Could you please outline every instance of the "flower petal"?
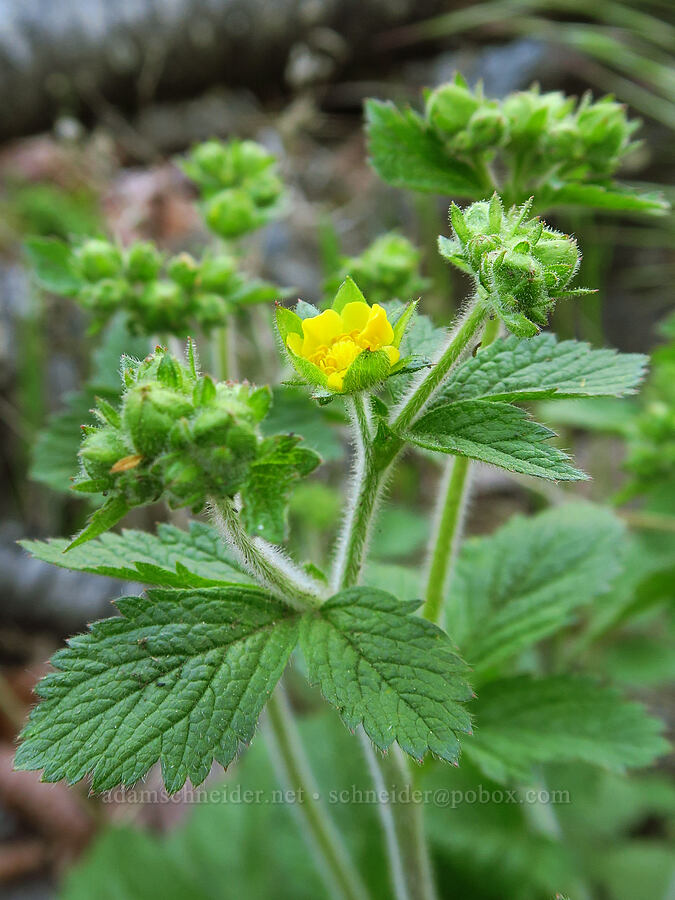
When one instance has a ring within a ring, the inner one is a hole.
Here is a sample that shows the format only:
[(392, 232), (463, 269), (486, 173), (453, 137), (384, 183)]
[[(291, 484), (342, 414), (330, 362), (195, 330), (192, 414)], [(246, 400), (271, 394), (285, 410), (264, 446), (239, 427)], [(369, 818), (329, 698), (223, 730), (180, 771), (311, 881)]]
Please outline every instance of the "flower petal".
[(360, 339), (372, 350), (376, 350), (386, 345), (392, 344), (394, 337), (393, 329), (387, 318), (386, 312), (384, 308), (378, 304), (374, 304), (371, 308), (371, 312), (368, 322), (359, 335)]
[(369, 319), (371, 313), (371, 309), (370, 305), (364, 302), (351, 302), (346, 304), (342, 310), (341, 315), (344, 330), (347, 334), (356, 331), (361, 331), (366, 325)]
[(303, 356), (309, 356), (320, 346), (328, 344), (342, 331), (342, 321), (340, 315), (332, 309), (328, 309), (317, 316), (303, 320), (302, 324), (304, 336), (303, 351)]

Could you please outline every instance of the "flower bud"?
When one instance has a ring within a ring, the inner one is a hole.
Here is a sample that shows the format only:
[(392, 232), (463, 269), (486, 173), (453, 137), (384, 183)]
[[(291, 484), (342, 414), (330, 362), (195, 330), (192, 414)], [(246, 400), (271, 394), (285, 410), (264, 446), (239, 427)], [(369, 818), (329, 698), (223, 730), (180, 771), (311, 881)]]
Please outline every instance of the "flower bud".
[(190, 404), (179, 393), (167, 389), (157, 384), (140, 384), (125, 393), (122, 417), (123, 426), (127, 431), (137, 452), (147, 457), (153, 457), (160, 453), (165, 447), (170, 430), (176, 420), (190, 412)]
[(482, 150), (498, 146), (502, 140), (506, 130), (506, 119), (497, 107), (483, 106), (473, 114), (464, 133), (457, 136), (457, 148), (465, 150)]
[(129, 280), (133, 282), (139, 281), (144, 282), (152, 281), (158, 276), (162, 263), (162, 256), (152, 243), (135, 243), (127, 252), (126, 259), (126, 273)]
[[(479, 289), (510, 330), (520, 336), (531, 336), (545, 323), (556, 299), (568, 293), (567, 288), (579, 265), (580, 255), (576, 242), (570, 237), (549, 229), (537, 219), (526, 220), (530, 204), (504, 212), (500, 199), (495, 195), (490, 202), (481, 201), (462, 211), (453, 204), (449, 213), (455, 234), (453, 239), (439, 238), (439, 249), (442, 255), (459, 268), (473, 275)], [(580, 288), (573, 293), (583, 293)]]
[(426, 104), (426, 116), (431, 125), (441, 133), (450, 136), (455, 135), (466, 127), (471, 117), (480, 107), (480, 102), (472, 93), (463, 80), (456, 81), (439, 87), (428, 96)]
[(205, 214), (207, 224), (211, 230), (225, 238), (236, 238), (257, 227), (260, 223), (254, 202), (250, 194), (241, 188), (232, 188), (221, 191), (209, 200), (206, 205)]
[(193, 257), (187, 253), (181, 253), (170, 260), (168, 264), (167, 271), (169, 278), (185, 290), (190, 290), (194, 285), (200, 271), (199, 265)]
[(86, 240), (75, 252), (75, 259), (82, 275), (87, 281), (96, 282), (106, 278), (113, 278), (121, 273), (122, 267), (122, 255), (118, 248), (108, 241), (96, 239)]
[(199, 285), (206, 292), (226, 293), (231, 289), (237, 266), (234, 258), (228, 255), (222, 254), (215, 257), (208, 257), (202, 260), (199, 269)]
[(112, 314), (125, 304), (129, 293), (129, 287), (125, 280), (119, 279), (106, 278), (84, 287), (80, 293), (80, 300), (83, 306), (95, 313), (107, 315)]
[(79, 454), (84, 468), (88, 476), (93, 479), (110, 477), (110, 471), (117, 461), (128, 455), (128, 449), (118, 431), (109, 426), (89, 432), (85, 437), (81, 445)]

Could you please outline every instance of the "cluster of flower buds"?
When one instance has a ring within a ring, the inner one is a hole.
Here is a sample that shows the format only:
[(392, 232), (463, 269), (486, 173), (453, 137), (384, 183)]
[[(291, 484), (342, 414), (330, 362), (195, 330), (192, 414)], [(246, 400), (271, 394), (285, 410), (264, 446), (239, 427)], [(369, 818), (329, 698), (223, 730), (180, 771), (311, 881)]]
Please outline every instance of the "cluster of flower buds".
[(340, 287), (330, 308), (322, 311), (301, 300), (294, 311), (278, 305), (276, 311), (277, 326), (281, 340), (294, 368), (305, 382), (315, 387), (315, 396), (319, 399), (327, 399), (338, 393), (346, 394), (357, 393), (371, 389), (392, 375), (409, 370), (417, 364), (411, 356), (401, 359), (399, 349), (407, 325), (415, 310), (416, 302), (411, 302), (393, 323), (389, 321), (387, 310), (379, 304), (370, 305), (352, 279), (348, 277)]
[(371, 303), (383, 303), (393, 299), (407, 301), (420, 295), (426, 288), (429, 282), (419, 274), (420, 252), (408, 239), (394, 232), (379, 236), (360, 256), (342, 258), (337, 272), (326, 280), (323, 291), (332, 298), (345, 278), (350, 277), (358, 284)]
[(107, 498), (93, 531), (87, 530), (85, 539), (101, 532), (98, 522), (109, 528), (132, 508), (165, 499), (172, 508), (187, 506), (201, 511), (208, 497), (225, 498), (247, 489), (255, 466), (271, 454), (281, 475), (280, 447), (290, 455), (286, 476), (309, 473), (320, 460), (311, 450), (295, 446), (301, 439), (293, 437), (261, 438), (258, 426), (270, 407), (271, 393), (268, 387), (257, 388), (248, 384), (216, 383), (207, 375), (200, 375), (196, 367), (194, 345), (190, 340), (186, 365), (160, 347), (143, 361), (122, 358), (123, 395), (119, 409), (100, 399), (94, 412), (100, 424), (83, 427), (84, 435), (80, 451), (81, 472), (73, 484), (77, 491), (104, 494)]
[(221, 326), (232, 311), (240, 305), (270, 301), (279, 296), (279, 287), (256, 279), (249, 279), (239, 271), (237, 260), (229, 254), (207, 255), (199, 261), (185, 253), (165, 259), (152, 243), (140, 242), (122, 251), (115, 243), (101, 239), (90, 239), (71, 251), (71, 270), (80, 283), (75, 296), (92, 315), (97, 326), (102, 325), (113, 315), (123, 310), (132, 333), (186, 335), (195, 328), (208, 333), (212, 328)]
[(203, 210), (207, 225), (213, 232), (226, 239), (235, 239), (268, 223), (283, 211), (284, 197), (284, 186), (276, 171), (276, 159), (256, 142), (235, 140), (226, 143), (215, 140), (210, 140), (195, 147), (187, 158), (180, 162), (182, 169), (197, 185), (204, 202)]
[(439, 237), (439, 251), (444, 258), (474, 277), (477, 287), (512, 333), (522, 337), (534, 336), (545, 323), (557, 299), (590, 293), (586, 288), (569, 289), (569, 285), (579, 266), (580, 254), (576, 241), (571, 237), (548, 228), (538, 218), (527, 219), (532, 202), (505, 211), (499, 197), (495, 194), (491, 200), (474, 203), (463, 211), (453, 204), (450, 210), (450, 219), (454, 232), (453, 238)]
[[(579, 103), (560, 92), (541, 93), (537, 85), (526, 91), (509, 94), (502, 102), (484, 98), (481, 86), (472, 91), (458, 73), (453, 81), (428, 93), (426, 100), (426, 118), (430, 126), (455, 155), (467, 155), (488, 151), (492, 157), (499, 151), (503, 152), (505, 166), (529, 183), (554, 169), (558, 178), (568, 181), (581, 181), (607, 178), (615, 172), (622, 160), (636, 145), (631, 138), (640, 121), (627, 119), (625, 107), (608, 97), (595, 101), (586, 93)], [(523, 159), (527, 159), (527, 173), (514, 170)]]

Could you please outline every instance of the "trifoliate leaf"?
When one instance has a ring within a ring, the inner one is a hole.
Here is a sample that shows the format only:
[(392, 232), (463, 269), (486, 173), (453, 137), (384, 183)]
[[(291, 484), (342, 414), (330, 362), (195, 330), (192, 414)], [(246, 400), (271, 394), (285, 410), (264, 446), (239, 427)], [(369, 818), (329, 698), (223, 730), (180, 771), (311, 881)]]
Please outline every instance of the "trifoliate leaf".
[(367, 587), (355, 587), (343, 591), (303, 618), (301, 626), (301, 644), (311, 682), (319, 685), (326, 699), (337, 708), (348, 727), (354, 729), (362, 723), (367, 734), (380, 750), (386, 750), (395, 740), (405, 752), (420, 760), (427, 751), (452, 762), (457, 760), (459, 749), (456, 733), (470, 731), (470, 720), (462, 703), (472, 695), (465, 678), (466, 666), (456, 654), (447, 635), (435, 626), (414, 614), (419, 605), (417, 601), (402, 602), (383, 590)]
[(478, 698), (471, 706), (476, 726), (475, 736), (463, 743), (464, 751), (483, 771), (487, 777), (500, 781), (530, 779), (532, 764), (560, 762), (584, 762), (621, 772), (626, 767), (646, 766), (670, 747), (661, 734), (664, 725), (657, 719), (650, 717), (640, 704), (626, 701), (616, 689), (601, 685), (588, 678), (575, 676), (557, 676), (538, 680), (525, 676), (499, 680), (486, 685), (480, 690)]
[(259, 714), (282, 673), (297, 638), (295, 615), (258, 589), (240, 587), (197, 591), (154, 590), (142, 597), (125, 598), (117, 602), (122, 616), (95, 623), (89, 633), (75, 637), (51, 659), (56, 671), (46, 676), (36, 689), (41, 699), (24, 730), (15, 763), (18, 769), (44, 769), (43, 780), (77, 782), (91, 772), (94, 791), (135, 783), (160, 758), (167, 791), (177, 792), (189, 777), (194, 786), (205, 780), (214, 759), (225, 767), (232, 761), (240, 745), (251, 741)]
[(442, 142), (426, 125), (422, 117), (411, 109), (399, 110), (394, 104), (370, 99), (365, 104), (370, 157), (375, 170), (382, 179), (392, 185), (418, 191), (472, 198), (482, 197), (484, 190), (470, 166), (447, 153)]
[(407, 431), (400, 436), (407, 441), (430, 450), (463, 456), (493, 464), (514, 472), (536, 476), (551, 480), (584, 480), (587, 475), (570, 465), (567, 454), (543, 442), (556, 435), (552, 431), (530, 419), (525, 411), (507, 404), (482, 400), (468, 400), (436, 407), (424, 415)]
[(250, 579), (230, 556), (215, 529), (205, 523), (192, 521), (187, 532), (170, 524), (159, 524), (156, 534), (135, 530), (123, 530), (121, 534), (109, 533), (64, 553), (69, 541), (58, 539), (43, 541), (22, 541), (22, 546), (34, 557), (61, 567), (94, 574), (165, 587), (185, 588), (231, 584), (251, 584)]
[(497, 341), (463, 363), (434, 398), (434, 407), (455, 401), (484, 399), (506, 401), (522, 401), (553, 398), (557, 399), (598, 396), (621, 396), (634, 393), (643, 376), (648, 359), (640, 354), (623, 354), (611, 349), (592, 349), (587, 343), (573, 340), (558, 341), (555, 335), (547, 333), (532, 339), (522, 339), (512, 336)]
[(258, 458), (252, 463), (247, 481), (240, 491), (244, 502), (241, 514), (245, 526), (250, 533), (278, 543), (284, 540), (286, 528), (286, 510), (289, 494), (294, 482), (313, 471), (322, 460), (313, 450), (299, 445), (301, 438), (290, 435), (281, 435), (265, 440), (260, 448)]
[(460, 551), (446, 604), (446, 625), (473, 669), (484, 669), (506, 660), (573, 621), (575, 611), (609, 589), (620, 568), (624, 534), (623, 525), (607, 508), (576, 502), (548, 510), (531, 518), (515, 517), (491, 536), (467, 540)]

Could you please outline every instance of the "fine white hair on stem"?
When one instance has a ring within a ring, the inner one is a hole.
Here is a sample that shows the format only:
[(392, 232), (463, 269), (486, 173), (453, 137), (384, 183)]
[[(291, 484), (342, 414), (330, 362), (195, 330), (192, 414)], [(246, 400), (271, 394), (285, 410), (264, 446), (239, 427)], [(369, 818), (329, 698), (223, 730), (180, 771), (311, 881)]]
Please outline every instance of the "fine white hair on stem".
[(223, 501), (212, 499), (209, 503), (209, 510), (211, 518), (225, 542), (243, 568), (260, 584), (281, 600), (297, 609), (302, 610), (320, 605), (323, 599), (324, 589), (285, 555), (282, 549), (258, 537), (250, 537), (243, 527), (233, 503), (229, 500)]

